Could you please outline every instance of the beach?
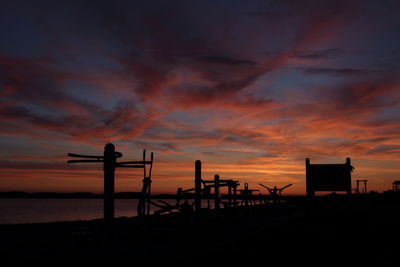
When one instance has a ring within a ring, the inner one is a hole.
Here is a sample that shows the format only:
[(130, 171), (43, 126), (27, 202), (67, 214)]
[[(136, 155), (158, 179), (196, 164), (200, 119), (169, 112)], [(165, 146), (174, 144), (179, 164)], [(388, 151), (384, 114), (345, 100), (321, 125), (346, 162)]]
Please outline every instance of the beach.
[(311, 205), (298, 199), (281, 206), (262, 206), (240, 207), (218, 211), (204, 209), (199, 217), (180, 213), (143, 217), (121, 217), (114, 220), (114, 230), (111, 236), (104, 233), (103, 223), (102, 219), (83, 221), (31, 224), (0, 225), (2, 259), (6, 266), (90, 266), (108, 265), (117, 266), (131, 266), (137, 264), (174, 264), (179, 266), (198, 265), (228, 265), (241, 266), (263, 265), (296, 266), (300, 265), (315, 266), (397, 266), (397, 256), (399, 234), (396, 230), (400, 222), (397, 210), (398, 204), (398, 197), (379, 195), (360, 198), (323, 198)]

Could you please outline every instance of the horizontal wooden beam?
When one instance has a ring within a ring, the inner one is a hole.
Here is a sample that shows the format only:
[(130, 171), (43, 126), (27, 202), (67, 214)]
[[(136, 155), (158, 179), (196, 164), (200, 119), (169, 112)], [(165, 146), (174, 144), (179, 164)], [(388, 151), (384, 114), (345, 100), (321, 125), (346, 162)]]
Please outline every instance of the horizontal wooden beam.
[(68, 160), (67, 163), (90, 163), (88, 162), (92, 163), (96, 163), (105, 162), (102, 160)]
[(237, 191), (244, 192), (250, 192), (259, 191), (261, 190), (253, 189), (242, 189)]
[(82, 155), (70, 153), (68, 153), (68, 156), (71, 157), (87, 158), (92, 158), (101, 159), (104, 157), (102, 156), (98, 156)]
[(118, 162), (118, 164), (150, 164), (153, 162), (151, 161), (128, 161), (124, 162)]
[(127, 168), (144, 168), (145, 165), (130, 165), (120, 164), (115, 165), (118, 167)]

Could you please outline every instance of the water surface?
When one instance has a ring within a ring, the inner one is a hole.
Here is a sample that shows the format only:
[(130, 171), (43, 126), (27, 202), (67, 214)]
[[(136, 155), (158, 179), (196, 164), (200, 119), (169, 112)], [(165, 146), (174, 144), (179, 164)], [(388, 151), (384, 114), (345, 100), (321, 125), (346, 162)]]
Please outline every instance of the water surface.
[[(0, 224), (40, 223), (45, 222), (67, 221), (86, 220), (102, 218), (103, 214), (103, 199), (0, 199)], [(120, 217), (124, 216), (129, 217), (136, 216), (137, 199), (115, 199), (115, 216)]]

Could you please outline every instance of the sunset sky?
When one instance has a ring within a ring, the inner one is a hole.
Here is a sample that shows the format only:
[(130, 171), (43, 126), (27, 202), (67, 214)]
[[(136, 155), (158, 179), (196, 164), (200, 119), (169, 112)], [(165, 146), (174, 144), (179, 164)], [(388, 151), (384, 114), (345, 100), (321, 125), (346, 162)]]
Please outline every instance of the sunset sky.
[[(392, 182), (400, 177), (400, 1), (285, 1), (236, 1), (232, 0), (188, 1), (2, 1), (0, 11), (0, 191), (102, 192), (102, 164), (67, 164), (67, 152), (101, 155), (105, 144), (111, 141), (124, 156), (122, 160), (139, 160), (143, 149), (155, 152), (155, 161), (152, 186), (155, 193), (174, 193), (178, 187), (189, 188), (193, 186), (194, 160), (202, 160), (204, 178), (210, 179), (216, 172), (224, 179), (236, 179), (252, 188), (263, 190), (257, 183), (279, 187), (292, 183), (286, 194), (305, 194), (305, 158), (310, 158), (312, 163), (344, 163), (349, 156), (355, 169), (352, 179), (368, 179), (368, 190), (390, 190)], [(139, 169), (116, 170), (116, 191), (140, 191), (142, 177)]]

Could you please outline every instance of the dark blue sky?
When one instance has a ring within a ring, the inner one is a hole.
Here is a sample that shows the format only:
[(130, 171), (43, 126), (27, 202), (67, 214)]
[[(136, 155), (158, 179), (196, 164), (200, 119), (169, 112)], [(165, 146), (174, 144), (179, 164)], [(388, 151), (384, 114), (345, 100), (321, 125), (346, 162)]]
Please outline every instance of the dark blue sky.
[[(250, 183), (280, 184), (293, 183), (292, 193), (304, 193), (304, 158), (310, 157), (313, 162), (344, 162), (345, 157), (351, 157), (356, 168), (355, 178), (369, 179), (372, 189), (385, 190), (400, 175), (400, 83), (399, 79), (400, 57), (400, 5), (397, 1), (282, 1), (3, 1), (0, 10), (0, 135), (0, 190), (55, 191), (101, 191), (101, 172), (94, 167), (69, 167), (65, 163), (67, 152), (101, 153), (103, 144), (111, 141), (130, 159), (139, 157), (141, 148), (156, 151), (156, 191), (174, 191), (177, 186), (191, 186), (194, 159), (202, 159), (210, 176), (216, 173)], [(119, 175), (118, 191), (131, 191), (140, 181), (127, 171)]]

